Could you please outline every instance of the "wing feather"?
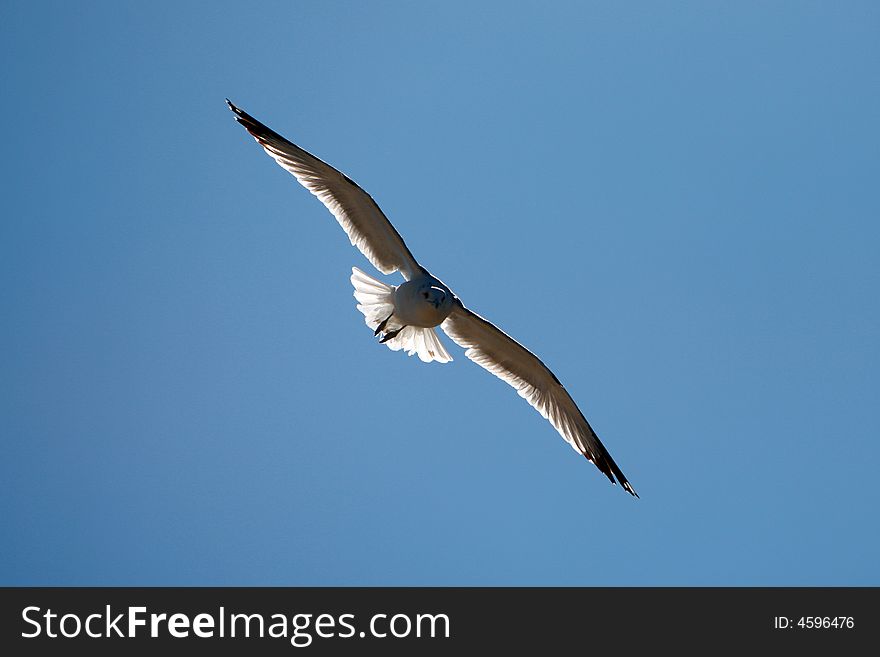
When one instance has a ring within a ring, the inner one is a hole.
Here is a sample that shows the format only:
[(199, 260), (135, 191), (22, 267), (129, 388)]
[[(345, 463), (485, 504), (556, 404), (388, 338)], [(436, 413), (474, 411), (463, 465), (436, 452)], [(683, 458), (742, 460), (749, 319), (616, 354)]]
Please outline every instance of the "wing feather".
[(272, 130), (236, 106), (227, 99), (227, 103), (238, 121), (279, 165), (289, 172), (327, 207), (347, 234), (352, 244), (357, 247), (378, 270), (386, 275), (399, 270), (407, 280), (413, 278), (421, 269), (399, 234), (370, 195), (340, 171), (299, 147)]
[(619, 482), (626, 491), (639, 497), (568, 393), (556, 377), (538, 357), (491, 323), (466, 308), (457, 300), (453, 310), (441, 326), (450, 338), (466, 350), (467, 357), (510, 385), (551, 424), (572, 447), (594, 464), (614, 483)]

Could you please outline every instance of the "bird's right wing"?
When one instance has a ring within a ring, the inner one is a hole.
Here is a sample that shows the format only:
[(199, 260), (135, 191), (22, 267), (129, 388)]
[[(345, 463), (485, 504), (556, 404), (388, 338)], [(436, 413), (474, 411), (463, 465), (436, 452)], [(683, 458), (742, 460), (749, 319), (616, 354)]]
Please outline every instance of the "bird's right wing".
[(466, 350), (466, 356), (510, 385), (555, 428), (572, 447), (594, 464), (614, 483), (616, 478), (625, 490), (634, 496), (638, 496), (568, 393), (556, 377), (537, 356), (488, 321), (467, 309), (457, 298), (453, 310), (441, 326), (450, 338)]
[(347, 234), (352, 244), (358, 248), (378, 270), (386, 275), (399, 270), (409, 280), (419, 273), (421, 269), (399, 234), (369, 194), (341, 172), (281, 136), (236, 106), (227, 99), (227, 103), (238, 121), (279, 165), (288, 171), (329, 209)]

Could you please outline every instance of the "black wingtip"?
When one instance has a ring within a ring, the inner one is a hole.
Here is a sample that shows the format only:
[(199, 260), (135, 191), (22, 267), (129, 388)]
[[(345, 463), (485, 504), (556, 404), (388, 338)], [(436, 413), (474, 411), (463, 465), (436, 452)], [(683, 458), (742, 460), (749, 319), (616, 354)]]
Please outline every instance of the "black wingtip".
[(262, 144), (267, 140), (275, 140), (290, 143), (283, 137), (235, 105), (229, 99), (225, 99), (234, 116), (235, 120), (239, 123), (255, 138)]
[(606, 454), (606, 459), (592, 459), (589, 454), (584, 454), (585, 458), (590, 462), (597, 466), (602, 473), (608, 478), (612, 485), (616, 485), (619, 483), (624, 490), (633, 496), (640, 499), (640, 497), (614, 462), (609, 455)]
[(226, 102), (230, 110), (234, 113), (234, 119), (246, 127), (250, 124), (255, 125), (262, 125), (255, 119), (249, 115), (233, 103), (227, 98)]
[(227, 98), (225, 100), (227, 105), (232, 112), (236, 115), (236, 120), (243, 115), (243, 111), (233, 103)]

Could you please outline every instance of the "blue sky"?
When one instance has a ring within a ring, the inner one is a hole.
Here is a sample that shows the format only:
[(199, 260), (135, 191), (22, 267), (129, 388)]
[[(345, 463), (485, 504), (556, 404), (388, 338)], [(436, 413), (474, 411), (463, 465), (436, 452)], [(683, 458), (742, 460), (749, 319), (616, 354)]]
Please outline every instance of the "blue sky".
[[(0, 10), (3, 104), (0, 366), (0, 518), (0, 583), (76, 585), (879, 585), (878, 464), (880, 167), (880, 11), (875, 3), (259, 3), (84, 3), (4, 2)], [(377, 345), (357, 312), (348, 278), (352, 265), (374, 273), (321, 205), (270, 160), (233, 120), (222, 99), (227, 98), (348, 174), (374, 196), (418, 258), (473, 308), (535, 351), (564, 382), (642, 498), (632, 499), (571, 450), (542, 418), (448, 341), (454, 363), (428, 365)]]

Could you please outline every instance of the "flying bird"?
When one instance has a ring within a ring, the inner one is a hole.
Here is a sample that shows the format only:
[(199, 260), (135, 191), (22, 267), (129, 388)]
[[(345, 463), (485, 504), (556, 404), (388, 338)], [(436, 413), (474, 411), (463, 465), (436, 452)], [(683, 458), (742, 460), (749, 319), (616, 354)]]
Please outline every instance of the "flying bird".
[(406, 281), (396, 286), (386, 284), (353, 267), (351, 279), (358, 308), (379, 342), (396, 351), (404, 350), (410, 355), (417, 354), (422, 361), (445, 363), (453, 360), (434, 330), (438, 326), (456, 343), (464, 349), (467, 357), (510, 385), (556, 429), (572, 448), (598, 467), (613, 484), (618, 483), (633, 496), (637, 494), (562, 384), (538, 357), (491, 323), (468, 309), (447, 286), (418, 263), (399, 234), (370, 195), (346, 175), (283, 137), (227, 100), (227, 104), (237, 120), (274, 160), (326, 206), (347, 234), (351, 241), (382, 274), (400, 273)]

